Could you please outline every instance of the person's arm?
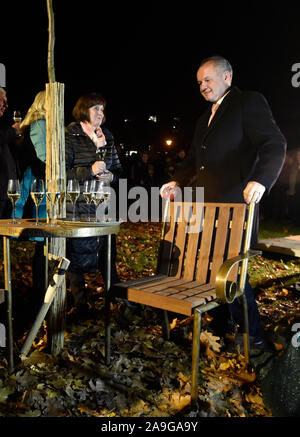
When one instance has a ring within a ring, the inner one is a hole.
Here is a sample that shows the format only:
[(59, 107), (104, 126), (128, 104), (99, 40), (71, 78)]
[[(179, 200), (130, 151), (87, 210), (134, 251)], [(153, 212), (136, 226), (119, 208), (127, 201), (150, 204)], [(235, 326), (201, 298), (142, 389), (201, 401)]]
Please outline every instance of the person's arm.
[(244, 191), (244, 197), (246, 202), (254, 201), (258, 202), (261, 198), (265, 190), (269, 192), (279, 175), (284, 162), (286, 150), (286, 141), (274, 119), (270, 108), (264, 96), (259, 93), (246, 93), (243, 102), (243, 128), (246, 136), (253, 147), (252, 153), (256, 154), (257, 158), (253, 169), (249, 169), (251, 173), (251, 179), (246, 187)]
[(37, 157), (44, 163), (46, 163), (46, 121), (45, 119), (41, 119), (34, 122), (30, 125), (30, 138), (34, 146), (36, 153)]
[(106, 169), (105, 163), (102, 161), (96, 161), (86, 165), (78, 166), (74, 166), (75, 160), (75, 147), (78, 140), (78, 135), (73, 133), (66, 130), (65, 137), (65, 153), (66, 175), (67, 179), (76, 179), (81, 182), (85, 180), (89, 180), (96, 176), (100, 172)]
[(13, 127), (9, 127), (9, 128), (1, 130), (0, 131), (0, 144), (4, 144), (5, 143), (9, 144), (13, 142), (15, 142), (18, 137), (18, 131)]
[[(107, 154), (105, 158), (106, 167), (107, 169), (111, 174), (111, 184), (115, 185), (118, 181), (121, 176), (123, 171), (118, 155), (117, 150), (115, 146), (114, 138), (112, 134), (108, 129), (104, 128), (103, 127), (103, 132), (104, 132), (107, 143)], [(99, 177), (101, 178), (101, 174)]]

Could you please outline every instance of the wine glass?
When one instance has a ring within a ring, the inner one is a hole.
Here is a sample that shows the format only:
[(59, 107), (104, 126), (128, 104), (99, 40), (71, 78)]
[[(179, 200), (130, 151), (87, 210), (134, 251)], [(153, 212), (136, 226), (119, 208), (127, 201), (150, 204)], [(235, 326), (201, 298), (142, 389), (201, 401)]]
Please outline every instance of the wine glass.
[(101, 179), (102, 179), (102, 190), (104, 199), (103, 202), (103, 214), (102, 221), (105, 221), (105, 215), (107, 207), (111, 194), (111, 189), (109, 176), (108, 174), (106, 178), (105, 176), (105, 172), (104, 174)]
[(91, 186), (92, 200), (95, 205), (95, 221), (97, 221), (97, 208), (104, 200), (104, 194), (102, 188), (102, 184), (100, 179), (96, 179), (92, 181)]
[(61, 200), (62, 196), (61, 187), (59, 180), (53, 180), (49, 179), (47, 182), (46, 187), (46, 197), (50, 204), (51, 216), (51, 226), (55, 226), (55, 216), (56, 206), (57, 202)]
[(104, 145), (104, 147), (101, 147), (97, 148), (96, 153), (98, 162), (99, 161), (104, 161), (105, 158), (107, 153), (107, 149)]
[(90, 207), (92, 200), (92, 192), (91, 190), (93, 181), (89, 180), (87, 180), (86, 182), (85, 180), (83, 187), (83, 191), (82, 195), (86, 202), (88, 206), (88, 220), (90, 223)]
[(13, 111), (13, 119), (15, 123), (21, 123), (22, 119), (21, 111), (15, 110), (17, 111)]
[(111, 190), (110, 183), (109, 179), (105, 177), (105, 172), (100, 180), (101, 191), (103, 194), (103, 203), (106, 204), (108, 203), (111, 193)]
[(108, 179), (103, 176), (102, 177), (96, 181), (96, 185), (95, 192), (93, 199), (97, 209), (98, 205), (102, 205), (100, 211), (96, 212), (96, 220), (94, 221), (104, 221), (105, 211), (106, 205), (109, 199), (111, 192), (110, 183)]
[(67, 196), (68, 198), (71, 202), (73, 206), (73, 215), (72, 220), (75, 221), (75, 216), (76, 202), (80, 194), (80, 188), (79, 183), (77, 180), (73, 179), (72, 180), (68, 180), (67, 187)]
[(41, 179), (34, 179), (31, 184), (31, 196), (35, 204), (36, 208), (36, 219), (35, 224), (36, 226), (40, 225), (38, 218), (38, 209), (41, 202), (44, 197), (45, 193), (44, 186), (44, 181)]
[(15, 224), (19, 223), (15, 220), (15, 207), (18, 200), (21, 194), (21, 192), (19, 180), (15, 179), (9, 179), (8, 183), (7, 194), (12, 204), (13, 210), (13, 217), (12, 222), (9, 223), (11, 224)]

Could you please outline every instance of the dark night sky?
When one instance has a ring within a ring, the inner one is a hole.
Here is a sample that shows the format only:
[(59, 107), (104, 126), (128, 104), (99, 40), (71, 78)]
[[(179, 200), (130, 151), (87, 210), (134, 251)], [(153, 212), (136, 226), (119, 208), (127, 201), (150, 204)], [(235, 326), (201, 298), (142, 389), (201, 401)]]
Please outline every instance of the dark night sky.
[[(76, 100), (83, 92), (95, 90), (103, 92), (108, 101), (107, 111), (108, 117), (107, 123), (115, 134), (123, 118), (150, 114), (177, 115), (193, 126), (196, 119), (205, 107), (196, 82), (196, 71), (201, 59), (212, 54), (221, 54), (230, 60), (234, 69), (234, 84), (243, 89), (250, 89), (262, 92), (270, 103), (274, 116), (288, 140), (289, 147), (300, 146), (300, 88), (293, 88), (291, 83), (293, 63), (300, 62), (300, 38), (298, 34), (298, 16), (294, 4), (282, 1), (274, 3), (259, 1), (239, 2), (240, 7), (231, 9), (223, 3), (221, 7), (217, 3), (197, 2), (178, 2), (163, 10), (159, 2), (140, 2), (139, 7), (133, 2), (105, 2), (94, 0), (76, 2), (53, 0), (55, 16), (55, 58), (56, 80), (65, 84), (65, 112), (66, 122), (71, 121), (71, 110)], [(1, 20), (6, 26), (1, 28), (0, 62), (6, 65), (7, 83), (10, 111), (19, 108), (25, 111), (30, 105), (36, 93), (48, 82), (47, 73), (48, 20), (45, 0), (11, 2), (5, 8), (1, 6)]]

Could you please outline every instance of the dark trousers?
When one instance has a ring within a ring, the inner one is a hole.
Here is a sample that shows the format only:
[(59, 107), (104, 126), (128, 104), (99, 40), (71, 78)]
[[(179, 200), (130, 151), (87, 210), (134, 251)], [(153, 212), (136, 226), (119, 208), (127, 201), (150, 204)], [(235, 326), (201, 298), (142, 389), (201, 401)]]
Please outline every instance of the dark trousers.
[[(85, 282), (84, 273), (72, 271), (68, 271), (68, 280), (69, 278), (71, 292), (73, 297), (75, 306), (87, 303), (87, 297), (85, 287)], [(105, 282), (107, 278), (107, 243), (108, 237), (104, 236), (99, 238), (98, 262), (102, 277)], [(115, 283), (119, 282), (119, 278), (117, 273), (116, 264), (116, 240), (115, 235), (111, 235), (111, 260), (110, 264), (111, 270), (111, 283)]]
[[(226, 332), (233, 332), (237, 324), (240, 331), (243, 331), (244, 323), (244, 312), (241, 298), (237, 298), (232, 304), (222, 305), (212, 310), (210, 314), (213, 318), (211, 326), (217, 336), (223, 337)], [(248, 275), (247, 277), (245, 287), (245, 295), (247, 300), (248, 312), (249, 335), (262, 340), (264, 337), (264, 331), (261, 325), (261, 320), (257, 304), (255, 300), (252, 288), (249, 282)]]
[[(255, 300), (252, 288), (249, 282), (249, 278), (247, 274), (247, 277), (245, 287), (245, 295), (247, 300), (248, 308), (249, 330), (249, 335), (255, 337), (260, 338), (264, 338), (264, 333), (263, 329), (261, 325), (261, 320), (257, 304)], [(236, 299), (233, 303), (228, 305), (229, 309), (233, 322), (238, 324), (239, 326), (243, 327), (244, 320), (243, 313), (243, 308), (240, 299)]]

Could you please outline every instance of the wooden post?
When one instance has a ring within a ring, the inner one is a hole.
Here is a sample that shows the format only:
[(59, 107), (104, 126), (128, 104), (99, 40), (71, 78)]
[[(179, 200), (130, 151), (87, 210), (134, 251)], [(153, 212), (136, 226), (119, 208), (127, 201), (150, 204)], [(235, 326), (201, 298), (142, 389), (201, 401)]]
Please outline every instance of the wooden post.
[[(47, 7), (49, 22), (48, 66), (49, 84), (46, 84), (46, 115), (47, 137), (46, 162), (46, 181), (52, 180), (52, 189), (57, 189), (61, 192), (65, 192), (66, 188), (65, 167), (65, 149), (64, 126), (64, 84), (55, 82), (54, 53), (54, 15), (53, 11), (52, 0), (47, 0)], [(53, 355), (59, 354), (64, 345), (64, 330), (66, 290), (65, 278), (58, 289), (49, 310), (47, 322), (47, 330), (48, 344)], [(65, 257), (66, 244), (64, 238), (50, 238), (46, 247), (46, 252), (47, 260), (50, 259), (52, 254), (55, 259), (58, 257)], [(60, 203), (56, 204), (56, 217), (65, 217), (65, 198)], [(47, 200), (48, 221), (50, 209), (49, 200)]]
[(49, 25), (48, 31), (49, 35), (48, 44), (48, 55), (47, 60), (48, 70), (48, 74), (49, 82), (51, 83), (55, 82), (55, 77), (54, 56), (54, 50), (55, 36), (54, 15), (53, 9), (52, 0), (47, 0), (47, 9)]

